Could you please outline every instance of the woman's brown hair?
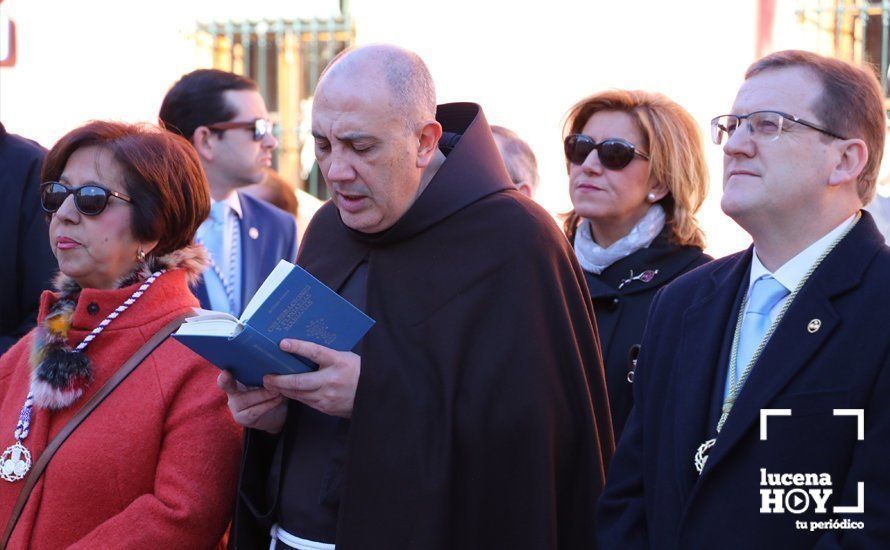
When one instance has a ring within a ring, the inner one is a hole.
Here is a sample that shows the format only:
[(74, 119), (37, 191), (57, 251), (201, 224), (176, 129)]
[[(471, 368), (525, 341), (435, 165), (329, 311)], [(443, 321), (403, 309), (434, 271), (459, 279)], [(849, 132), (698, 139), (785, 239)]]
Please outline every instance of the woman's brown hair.
[[(627, 113), (634, 121), (643, 136), (642, 148), (649, 154), (649, 175), (666, 185), (670, 192), (658, 202), (665, 208), (666, 223), (670, 229), (672, 241), (680, 245), (689, 245), (704, 248), (704, 235), (695, 217), (707, 194), (708, 184), (708, 172), (704, 157), (702, 136), (694, 119), (685, 109), (662, 94), (643, 91), (610, 90), (594, 94), (582, 100), (572, 107), (567, 114), (562, 136), (581, 132), (586, 123), (594, 113), (602, 111), (615, 111)], [(582, 218), (573, 209), (566, 216), (563, 229), (571, 242)]]
[(191, 244), (198, 227), (209, 216), (210, 206), (209, 187), (201, 164), (193, 147), (183, 138), (152, 125), (99, 121), (92, 121), (66, 134), (50, 150), (44, 162), (41, 175), (42, 181), (58, 181), (70, 157), (78, 149), (94, 146), (108, 150), (122, 169), (125, 192), (131, 197), (133, 210), (131, 229), (135, 238), (144, 242), (159, 241), (152, 254), (161, 256)]

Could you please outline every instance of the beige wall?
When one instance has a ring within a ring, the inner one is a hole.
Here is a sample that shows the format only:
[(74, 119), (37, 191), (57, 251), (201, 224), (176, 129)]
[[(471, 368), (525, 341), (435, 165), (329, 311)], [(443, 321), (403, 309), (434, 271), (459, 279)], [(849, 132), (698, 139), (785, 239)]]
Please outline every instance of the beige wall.
[[(329, 16), (338, 7), (336, 0), (262, 0), (254, 2), (235, 0), (157, 0), (150, 2), (103, 0), (3, 0), (0, 8), (16, 22), (18, 37), (18, 58), (16, 67), (0, 69), (0, 118), (10, 131), (23, 134), (49, 146), (67, 131), (88, 120), (100, 118), (130, 121), (156, 121), (161, 101), (168, 88), (183, 74), (196, 68), (210, 66), (210, 57), (195, 46), (196, 22), (245, 18)], [(296, 4), (301, 11), (294, 14)]]
[[(561, 143), (561, 121), (566, 110), (581, 97), (607, 87), (660, 90), (690, 110), (706, 133), (709, 119), (728, 110), (745, 68), (755, 57), (756, 0), (712, 1), (698, 0), (614, 2), (610, 0), (546, 1), (533, 10), (517, 2), (465, 0), (434, 4), (388, 0), (354, 0), (350, 3), (356, 23), (358, 43), (393, 42), (417, 51), (430, 64), (441, 101), (475, 101), (482, 104), (490, 122), (509, 127), (526, 139), (538, 155), (541, 177), (537, 199), (552, 213), (570, 208)], [(210, 62), (197, 51), (192, 33), (196, 22), (234, 18), (329, 16), (336, 11), (337, 1), (273, 0), (252, 3), (212, 0), (139, 2), (36, 0), (5, 0), (0, 7), (17, 22), (19, 37), (17, 67), (0, 70), (0, 118), (10, 131), (33, 137), (48, 146), (69, 129), (89, 119), (155, 120), (162, 95), (182, 73)], [(746, 235), (719, 212), (722, 153), (718, 147), (706, 146), (712, 177), (712, 190), (701, 217), (709, 237), (709, 251), (720, 256), (749, 244)], [(776, 44), (785, 47), (796, 46), (794, 1), (779, 0), (776, 15)]]

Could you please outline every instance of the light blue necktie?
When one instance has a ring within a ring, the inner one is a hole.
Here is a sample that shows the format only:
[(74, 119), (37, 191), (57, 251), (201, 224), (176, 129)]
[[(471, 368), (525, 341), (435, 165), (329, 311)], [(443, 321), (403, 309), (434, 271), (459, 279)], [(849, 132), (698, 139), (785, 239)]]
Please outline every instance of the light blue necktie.
[(751, 289), (747, 301), (746, 308), (740, 332), (737, 356), (735, 379), (727, 382), (726, 395), (728, 395), (731, 387), (736, 384), (748, 365), (770, 326), (770, 311), (790, 292), (781, 283), (771, 276), (765, 275), (757, 279)]
[[(235, 311), (231, 311), (232, 307), (229, 303), (228, 295), (219, 278), (212, 274), (208, 277), (205, 272), (205, 283), (212, 307), (217, 310), (228, 311), (238, 316), (240, 304), (240, 273), (237, 267), (234, 271), (229, 267), (234, 251), (236, 266), (238, 261), (237, 243), (226, 243), (227, 224), (232, 223), (237, 224), (237, 217), (226, 201), (219, 201), (212, 204), (210, 214), (199, 230), (199, 236), (202, 243), (208, 251), (214, 263), (222, 274), (232, 286)], [(228, 232), (234, 232), (239, 231), (237, 225)], [(229, 220), (230, 215), (236, 219)]]
[(209, 226), (202, 237), (202, 241), (216, 264), (221, 269), (224, 274), (227, 274), (228, 264), (223, 244), (228, 206), (224, 201), (217, 201), (211, 207), (210, 215), (205, 223)]

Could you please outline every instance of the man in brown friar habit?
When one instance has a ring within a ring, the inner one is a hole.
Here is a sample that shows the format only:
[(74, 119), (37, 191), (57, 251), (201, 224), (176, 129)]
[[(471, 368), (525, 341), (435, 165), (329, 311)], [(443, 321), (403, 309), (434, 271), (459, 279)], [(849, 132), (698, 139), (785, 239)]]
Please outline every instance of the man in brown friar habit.
[(219, 376), (234, 416), (248, 430), (232, 544), (237, 548), (268, 548), (271, 529), (275, 548), (356, 549), (593, 548), (595, 543), (594, 511), (613, 446), (605, 384), (594, 319), (583, 278), (570, 247), (548, 214), (513, 188), (479, 105), (466, 103), (437, 106), (430, 71), (417, 55), (391, 46), (375, 45), (347, 51), (333, 60), (319, 81), (313, 108), (313, 131), (317, 158), (332, 197), (311, 222), (297, 262), (377, 321), (354, 352), (338, 352), (308, 343), (284, 340), (281, 348), (320, 363), (319, 372), (266, 378), (263, 390), (238, 387), (227, 372)]

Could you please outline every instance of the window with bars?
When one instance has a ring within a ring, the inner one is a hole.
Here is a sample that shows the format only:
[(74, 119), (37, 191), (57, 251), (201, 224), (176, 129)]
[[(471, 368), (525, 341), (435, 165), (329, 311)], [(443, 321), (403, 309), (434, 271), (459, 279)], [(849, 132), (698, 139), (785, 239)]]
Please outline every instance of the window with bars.
[(314, 165), (314, 156), (309, 127), (312, 97), (321, 71), (334, 56), (354, 42), (355, 33), (352, 21), (347, 17), (340, 16), (326, 19), (289, 19), (199, 23), (197, 38), (199, 45), (211, 51), (213, 67), (250, 77), (257, 82), (271, 115), (277, 122), (276, 136), (279, 140), (279, 146), (273, 157), (273, 166), (287, 180), (300, 182), (305, 190), (322, 199), (326, 199), (326, 189)]
[[(814, 34), (816, 47), (818, 51), (873, 68), (881, 81), (885, 96), (890, 96), (890, 87), (888, 87), (888, 66), (890, 66), (890, 0), (800, 0), (797, 12), (799, 21), (805, 31)], [(890, 99), (886, 103), (890, 108)]]

